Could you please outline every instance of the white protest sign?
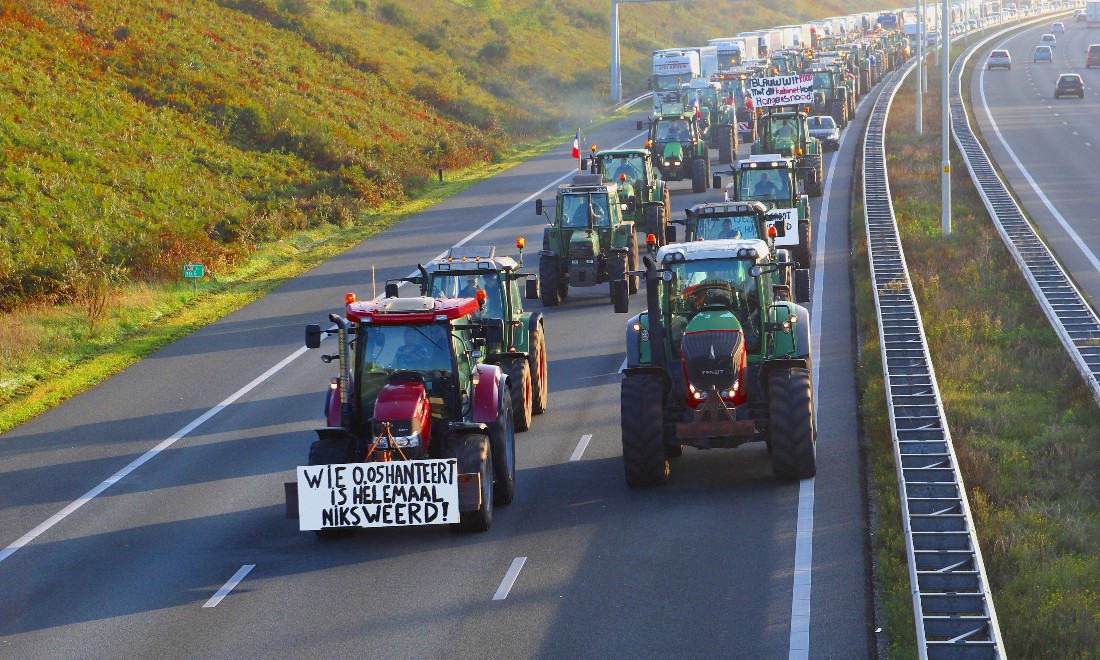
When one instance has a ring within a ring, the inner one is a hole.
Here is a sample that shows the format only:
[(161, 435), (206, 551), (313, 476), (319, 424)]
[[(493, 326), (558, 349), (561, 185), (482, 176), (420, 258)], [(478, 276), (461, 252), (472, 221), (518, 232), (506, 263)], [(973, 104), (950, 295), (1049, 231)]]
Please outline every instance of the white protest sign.
[(755, 107), (761, 108), (793, 104), (813, 104), (813, 75), (808, 73), (800, 74), (750, 79), (750, 91)]
[(423, 460), (305, 466), (297, 467), (297, 477), (300, 529), (304, 531), (341, 527), (382, 527), (458, 523), (459, 519), (459, 506), (457, 461), (453, 459), (436, 460)]
[[(771, 209), (767, 212), (769, 216), (776, 215), (782, 215), (785, 228), (785, 232), (783, 236), (778, 236), (773, 240), (776, 246), (799, 245), (799, 235), (797, 229), (797, 209), (793, 208), (787, 208), (785, 209)], [(770, 221), (778, 220), (778, 218), (769, 218)]]

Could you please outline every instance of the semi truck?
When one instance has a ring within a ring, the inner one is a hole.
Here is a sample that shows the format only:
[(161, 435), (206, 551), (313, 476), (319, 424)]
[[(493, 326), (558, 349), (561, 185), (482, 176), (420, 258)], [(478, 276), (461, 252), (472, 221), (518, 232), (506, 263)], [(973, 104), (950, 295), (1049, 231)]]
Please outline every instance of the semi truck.
[[(668, 111), (680, 111), (680, 85), (687, 84), (693, 79), (709, 80), (719, 69), (717, 47), (712, 45), (696, 47), (685, 47), (653, 51), (653, 74), (650, 79), (650, 88), (653, 93), (652, 101), (653, 115)], [(667, 106), (671, 106), (666, 110), (662, 110)]]
[(1086, 13), (1086, 28), (1100, 27), (1100, 1), (1090, 1), (1086, 3), (1085, 15)]

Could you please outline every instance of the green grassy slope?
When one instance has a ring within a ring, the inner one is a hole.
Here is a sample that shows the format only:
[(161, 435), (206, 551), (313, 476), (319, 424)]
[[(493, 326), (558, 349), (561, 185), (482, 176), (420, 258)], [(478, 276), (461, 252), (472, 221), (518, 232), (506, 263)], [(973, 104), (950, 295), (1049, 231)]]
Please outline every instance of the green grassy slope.
[[(320, 223), (353, 224), (364, 211), (416, 195), (439, 168), (459, 169), (494, 160), (518, 139), (558, 133), (607, 108), (610, 12), (582, 0), (422, 0), (414, 6), (393, 0), (71, 0), (3, 0), (0, 7), (0, 163), (0, 312), (27, 302), (73, 301), (119, 283), (178, 277), (182, 263), (201, 259), (214, 270), (238, 263), (259, 242)], [(783, 3), (767, 9), (709, 0), (676, 5), (625, 5), (621, 13), (625, 89), (644, 90), (649, 50), (781, 23), (851, 12), (861, 3)]]

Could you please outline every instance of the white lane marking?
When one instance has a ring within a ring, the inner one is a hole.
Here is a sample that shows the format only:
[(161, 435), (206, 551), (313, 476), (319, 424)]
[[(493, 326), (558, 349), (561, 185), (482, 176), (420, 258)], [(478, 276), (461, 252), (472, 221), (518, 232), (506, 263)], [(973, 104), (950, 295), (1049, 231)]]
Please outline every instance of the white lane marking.
[(624, 358), (623, 362), (620, 367), (618, 371), (620, 374), (624, 371), (627, 366), (627, 358)]
[(222, 599), (230, 593), (245, 577), (255, 566), (255, 564), (244, 565), (206, 602), (202, 608), (214, 608), (220, 603)]
[(984, 82), (984, 70), (979, 76), (979, 89), (984, 112), (987, 119), (1000, 143), (1037, 196), (1067, 234), (1076, 244), (1095, 269), (1100, 271), (1100, 260), (1086, 244), (1054, 206), (1009, 145), (1001, 132), (997, 123), (993, 117), (987, 101)]
[(163, 451), (167, 449), (240, 398), (261, 384), (309, 349), (303, 346), (271, 368), (162, 442), (71, 503), (0, 552), (0, 563), (7, 558), (93, 499), (114, 484)]
[[(0, 553), (0, 563), (71, 514), (155, 456), (171, 446), (269, 378), (309, 350), (303, 346), (251, 382), (153, 448), (61, 510), (4, 549)], [(566, 178), (576, 174), (576, 170), (572, 170), (553, 181), (510, 208), (465, 237), (454, 246), (461, 246), (498, 222), (513, 211)], [(618, 149), (646, 133), (640, 133), (612, 148)], [(445, 257), (445, 252), (434, 258)], [(410, 276), (417, 274), (415, 270)]]
[[(812, 565), (813, 515), (815, 492), (815, 478), (800, 480), (799, 487), (792, 593), (791, 626), (789, 645), (789, 658), (801, 660), (809, 657), (809, 638), (812, 578)], [(822, 251), (827, 233), (829, 205), (836, 165), (840, 158), (834, 156), (831, 160), (824, 186), (831, 193), (822, 197), (814, 253), (814, 268), (813, 299), (810, 318), (811, 354), (817, 356), (820, 346), (821, 315), (825, 268), (825, 259)], [(820, 360), (814, 360), (812, 366), (813, 398), (815, 405), (818, 400), (818, 371)], [(849, 132), (845, 131), (841, 138), (841, 144), (836, 153), (841, 153)], [(857, 106), (864, 104), (872, 95), (867, 95)]]
[(569, 459), (570, 462), (579, 461), (581, 458), (592, 437), (589, 433), (581, 436), (577, 446)]
[(506, 599), (526, 561), (527, 557), (516, 557), (513, 561), (492, 599), (495, 601)]

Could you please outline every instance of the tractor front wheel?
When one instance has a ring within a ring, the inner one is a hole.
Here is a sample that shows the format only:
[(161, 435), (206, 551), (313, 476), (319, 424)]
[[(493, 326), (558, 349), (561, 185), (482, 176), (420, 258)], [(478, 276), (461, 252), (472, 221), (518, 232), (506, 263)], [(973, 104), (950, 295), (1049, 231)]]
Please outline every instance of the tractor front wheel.
[[(609, 282), (614, 282), (628, 277), (626, 274), (629, 268), (629, 259), (628, 252), (624, 250), (620, 250), (611, 253), (608, 264), (608, 269), (607, 273)], [(614, 303), (614, 287), (610, 285), (612, 305)]]
[(815, 434), (813, 415), (812, 386), (809, 370), (804, 368), (776, 369), (769, 376), (769, 388), (770, 440), (773, 472), (780, 477), (800, 479), (813, 477), (816, 473)]
[(537, 323), (529, 334), (529, 345), (530, 349), (528, 356), (533, 376), (532, 397), (532, 412), (536, 415), (544, 413), (547, 409), (548, 401), (548, 383), (545, 333), (542, 323)]
[(513, 500), (515, 489), (515, 431), (513, 413), (512, 399), (509, 389), (501, 392), (501, 398), (497, 420), (489, 425), (491, 445), (491, 461), (494, 505), (508, 505)]
[(663, 413), (664, 383), (660, 376), (649, 374), (626, 375), (621, 385), (621, 437), (626, 481), (629, 485), (639, 487), (655, 486), (664, 483), (668, 476), (669, 466), (663, 439)]
[(561, 273), (558, 258), (551, 256), (541, 256), (539, 262), (539, 274), (542, 304), (547, 307), (556, 306), (560, 304), (563, 297), (561, 293)]
[(691, 168), (692, 172), (692, 193), (701, 193), (706, 191), (708, 178), (709, 162), (705, 157), (694, 160)]
[(481, 433), (461, 433), (448, 437), (447, 458), (457, 458), (459, 473), (475, 473), (479, 475), (480, 485), (480, 505), (478, 509), (461, 513), (457, 529), (467, 532), (479, 532), (488, 530), (492, 521), (494, 492), (491, 443), (489, 438)]
[(812, 252), (812, 244), (811, 246), (812, 235), (811, 226), (809, 220), (798, 222), (799, 244), (792, 251), (796, 260), (801, 268), (807, 269), (811, 268)]
[(533, 381), (531, 369), (527, 358), (503, 359), (500, 364), (503, 371), (508, 375), (510, 387), (509, 391), (513, 410), (513, 420), (516, 432), (522, 432), (528, 430), (531, 425), (533, 410)]
[(727, 164), (734, 162), (736, 155), (736, 126), (721, 125), (716, 127), (718, 139), (717, 145), (720, 163)]

